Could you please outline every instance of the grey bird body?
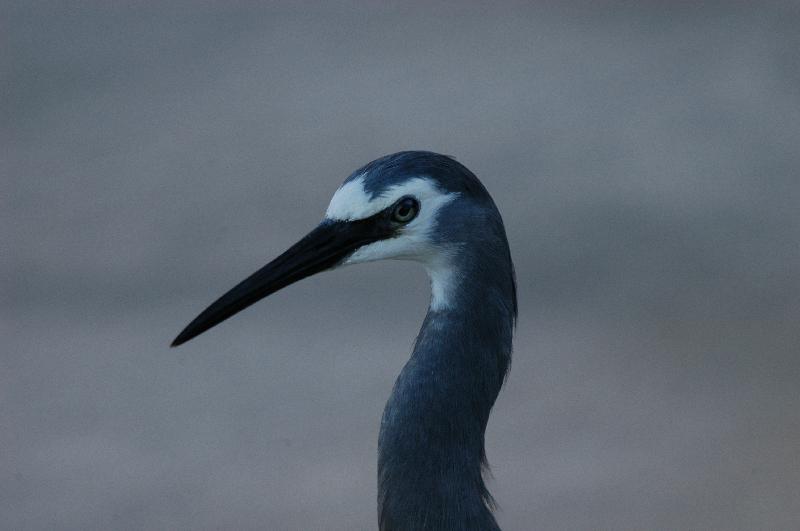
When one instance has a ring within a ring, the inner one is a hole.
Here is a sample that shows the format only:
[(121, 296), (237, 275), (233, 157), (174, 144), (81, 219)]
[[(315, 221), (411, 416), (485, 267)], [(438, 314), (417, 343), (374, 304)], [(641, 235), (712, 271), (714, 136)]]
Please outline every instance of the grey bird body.
[(176, 338), (174, 345), (181, 344), (265, 296), (308, 275), (332, 267), (387, 258), (415, 260), (424, 264), (431, 278), (432, 300), (411, 356), (398, 377), (382, 417), (378, 448), (378, 517), (381, 531), (420, 530), (440, 531), (499, 530), (491, 510), (494, 504), (481, 475), (486, 467), (484, 435), (489, 415), (509, 368), (517, 306), (513, 266), (501, 216), (485, 188), (470, 171), (450, 157), (428, 152), (403, 152), (377, 159), (352, 174), (335, 194), (322, 224), (297, 244), (211, 305)]

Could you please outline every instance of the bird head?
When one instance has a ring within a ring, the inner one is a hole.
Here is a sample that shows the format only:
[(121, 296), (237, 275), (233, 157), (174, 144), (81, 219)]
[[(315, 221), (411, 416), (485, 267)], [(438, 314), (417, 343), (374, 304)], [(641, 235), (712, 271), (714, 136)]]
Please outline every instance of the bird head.
[(177, 346), (191, 339), (263, 298), (295, 282), (319, 272), (341, 266), (384, 259), (419, 260), (427, 269), (433, 282), (432, 308), (447, 306), (449, 293), (454, 284), (452, 261), (467, 241), (486, 230), (499, 215), (489, 195), (476, 177), (453, 158), (429, 152), (409, 151), (382, 157), (355, 171), (333, 195), (322, 222), (289, 249), (226, 293), (195, 318), (173, 341), (172, 346)]

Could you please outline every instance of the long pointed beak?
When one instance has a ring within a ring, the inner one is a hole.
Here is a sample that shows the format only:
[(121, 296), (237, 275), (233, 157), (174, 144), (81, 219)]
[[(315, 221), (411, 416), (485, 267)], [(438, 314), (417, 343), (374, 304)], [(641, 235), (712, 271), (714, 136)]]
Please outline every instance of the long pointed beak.
[(385, 228), (379, 223), (370, 223), (366, 220), (348, 222), (340, 221), (325, 221), (282, 254), (233, 288), (208, 307), (199, 315), (176, 337), (170, 346), (175, 347), (188, 341), (265, 297), (297, 281), (335, 266), (342, 262), (346, 257), (359, 247), (387, 236)]

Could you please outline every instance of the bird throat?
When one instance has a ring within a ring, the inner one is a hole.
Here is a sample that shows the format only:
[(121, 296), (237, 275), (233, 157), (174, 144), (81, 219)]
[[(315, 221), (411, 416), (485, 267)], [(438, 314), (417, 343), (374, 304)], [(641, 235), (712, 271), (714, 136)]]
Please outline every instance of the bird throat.
[(499, 530), (491, 512), (493, 502), (484, 484), (482, 473), (485, 468), (484, 434), (491, 409), (502, 385), (510, 361), (511, 339), (515, 314), (513, 275), (509, 262), (508, 276), (493, 284), (466, 269), (456, 272), (457, 283), (448, 286), (450, 299), (447, 305), (431, 305), (416, 341), (413, 353), (397, 380), (383, 414), (379, 439), (379, 521), (381, 531), (418, 529), (441, 530)]

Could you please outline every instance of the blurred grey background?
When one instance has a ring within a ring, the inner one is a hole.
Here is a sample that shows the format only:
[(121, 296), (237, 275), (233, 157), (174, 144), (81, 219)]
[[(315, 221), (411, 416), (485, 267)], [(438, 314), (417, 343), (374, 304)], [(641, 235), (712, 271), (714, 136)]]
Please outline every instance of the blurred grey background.
[(507, 530), (789, 530), (800, 529), (800, 53), (800, 5), (689, 2), (518, 2), (488, 5), (383, 2), (289, 3), (4, 2), (2, 6), (2, 208), (2, 353), (0, 363), (0, 528), (17, 530), (200, 529), (375, 529), (376, 437), (382, 408), (423, 317), (429, 294), (424, 271), (409, 263), (372, 264), (326, 273), (290, 287), (178, 350), (167, 344), (204, 306), (292, 243), (320, 220), (332, 193), (353, 169), (381, 155), (405, 149), (427, 149), (454, 155), (482, 178), (504, 215), (517, 267), (521, 307), (512, 372), (489, 423), (487, 445), (500, 524)]

